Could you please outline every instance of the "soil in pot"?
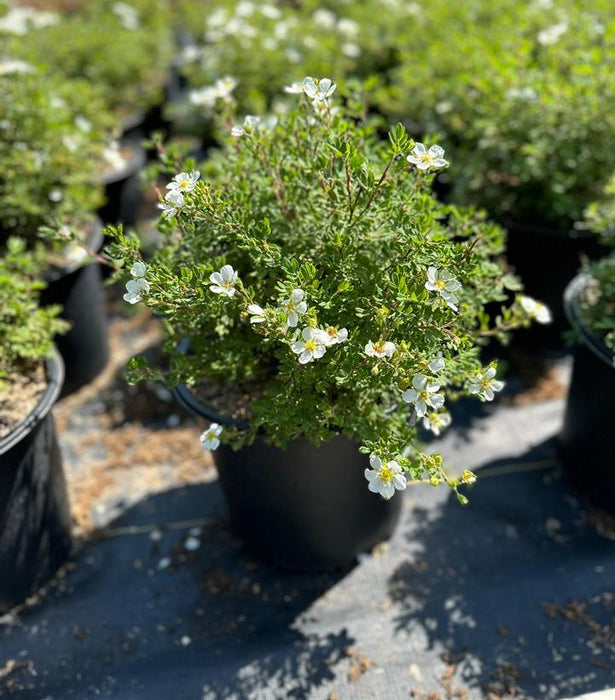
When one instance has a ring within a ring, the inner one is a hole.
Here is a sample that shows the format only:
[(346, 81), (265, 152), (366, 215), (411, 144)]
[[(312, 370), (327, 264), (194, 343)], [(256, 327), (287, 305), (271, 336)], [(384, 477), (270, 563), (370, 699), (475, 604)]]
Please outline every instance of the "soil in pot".
[[(56, 266), (47, 277), (48, 287), (41, 292), (40, 302), (43, 306), (55, 304), (59, 304), (63, 306), (62, 318), (72, 323), (69, 332), (56, 338), (56, 344), (66, 366), (66, 374), (61, 396), (68, 395), (93, 380), (105, 367), (109, 358), (108, 326), (100, 265), (92, 262), (84, 264), (76, 260), (61, 268)], [(87, 245), (92, 251), (99, 251), (103, 237), (99, 226), (93, 226)]]
[(529, 329), (516, 332), (513, 339), (514, 345), (527, 347), (562, 346), (561, 333), (568, 328), (562, 300), (568, 282), (574, 277), (584, 261), (596, 259), (604, 254), (604, 247), (599, 244), (597, 236), (589, 232), (546, 227), (538, 224), (525, 224), (514, 222), (506, 225), (508, 232), (508, 239), (506, 255), (508, 262), (515, 270), (523, 282), (526, 294), (543, 302), (551, 309), (553, 320), (551, 324), (543, 326), (535, 324)]
[(579, 276), (567, 287), (565, 299), (566, 311), (572, 325), (582, 340), (575, 352), (572, 377), (567, 400), (563, 427), (559, 437), (560, 457), (567, 477), (574, 487), (594, 505), (615, 515), (615, 432), (612, 427), (615, 414), (615, 367), (613, 363), (613, 355), (609, 350), (584, 322), (579, 311), (578, 300), (586, 283), (585, 276)]
[(63, 377), (63, 365), (60, 357), (56, 354), (46, 362), (46, 381), (39, 399), (31, 410), (22, 412), (22, 419), (0, 438), (0, 572), (0, 613), (5, 612), (43, 586), (69, 557), (72, 545), (70, 512), (60, 452), (51, 410), (59, 395)]

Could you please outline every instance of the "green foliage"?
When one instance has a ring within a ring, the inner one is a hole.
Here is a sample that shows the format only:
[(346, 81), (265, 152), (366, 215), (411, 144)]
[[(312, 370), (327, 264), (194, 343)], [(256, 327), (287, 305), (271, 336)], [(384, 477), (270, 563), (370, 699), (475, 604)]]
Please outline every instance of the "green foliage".
[(17, 238), (9, 238), (5, 253), (0, 259), (0, 389), (4, 382), (17, 374), (26, 373), (50, 353), (53, 345), (53, 336), (68, 329), (66, 322), (57, 318), (61, 310), (57, 305), (39, 309), (37, 296), (46, 285), (35, 277), (40, 272), (40, 262), (31, 251), (27, 251), (25, 241)]
[(109, 138), (109, 117), (95, 91), (84, 81), (69, 81), (39, 71), (13, 72), (0, 76), (0, 88), (3, 96), (0, 102), (0, 244), (9, 235), (25, 236), (32, 243), (41, 225), (59, 222), (81, 228), (102, 200), (102, 189), (99, 184), (103, 163), (103, 154)]
[(384, 2), (348, 3), (343, 1), (323, 3), (307, 0), (291, 3), (276, 2), (260, 3), (249, 0), (215, 0), (205, 3), (198, 0), (178, 0), (179, 23), (190, 38), (190, 48), (184, 52), (184, 72), (191, 86), (198, 89), (226, 76), (231, 76), (237, 80), (236, 98), (244, 112), (260, 113), (275, 103), (281, 108), (284, 102), (283, 87), (307, 75), (335, 74), (341, 82), (350, 77), (364, 78), (375, 75), (390, 65), (393, 59), (393, 39), (400, 17), (387, 9)]
[(37, 65), (43, 65), (69, 78), (84, 78), (102, 92), (107, 106), (122, 116), (127, 116), (138, 109), (144, 109), (162, 100), (162, 94), (173, 51), (169, 8), (164, 0), (130, 0), (124, 3), (113, 0), (80, 1), (67, 3), (58, 2), (47, 4), (58, 11), (57, 21), (40, 28), (31, 28), (26, 34), (10, 37), (7, 53)]
[(615, 362), (615, 252), (610, 255), (589, 265), (585, 271), (588, 275), (588, 281), (579, 298), (580, 309), (583, 319), (592, 330), (606, 345), (614, 354)]
[(603, 188), (615, 171), (615, 84), (611, 66), (615, 40), (615, 18), (610, 0), (539, 2), (532, 0), (504, 0), (500, 2), (435, 0), (422, 4), (412, 23), (402, 26), (398, 39), (399, 66), (390, 73), (391, 87), (381, 93), (382, 109), (416, 125), (417, 131), (442, 133), (451, 161), (450, 179), (454, 201), (481, 205), (501, 221), (512, 219), (568, 227), (583, 221), (584, 209), (600, 196)]
[[(449, 401), (468, 392), (481, 371), (480, 344), (485, 338), (531, 322), (517, 303), (491, 323), (484, 307), (507, 299), (507, 288), (520, 288), (517, 280), (505, 274), (503, 231), (474, 211), (441, 204), (430, 193), (433, 176), (408, 165), (406, 157), (415, 145), (400, 125), (391, 131), (390, 142), (382, 142), (373, 126), (361, 119), (364, 95), (345, 95), (345, 110), (324, 100), (317, 111), (305, 96), (293, 96), (299, 104), (273, 125), (252, 128), (237, 138), (226, 137), (226, 144), (207, 165), (207, 180), (174, 185), (185, 189), (177, 203), (178, 213), (160, 224), (166, 239), (148, 265), (144, 278), (137, 269), (139, 295), (150, 308), (165, 319), (171, 371), (165, 376), (169, 385), (206, 383), (240, 385), (252, 395), (250, 429), (244, 433), (226, 430), (224, 439), (239, 445), (261, 431), (276, 445), (303, 435), (317, 444), (338, 430), (363, 442), (369, 451), (397, 457), (412, 476), (457, 485), (442, 475), (441, 461), (420, 454), (413, 414), (401, 397), (418, 374), (433, 376)], [(348, 340), (327, 347), (324, 356), (302, 365), (295, 343), (301, 341), (304, 328), (320, 329), (331, 337), (347, 328)], [(426, 289), (429, 267), (449, 271), (461, 284), (456, 312), (439, 292)], [(135, 241), (116, 231), (117, 243), (110, 254), (128, 267), (140, 259)], [(229, 264), (239, 275), (231, 296), (213, 292), (211, 275)], [(287, 304), (294, 290), (302, 290), (307, 309), (294, 328)], [(366, 355), (369, 343), (395, 343), (395, 352), (389, 358)], [(141, 359), (132, 364), (132, 379), (161, 377)], [(229, 131), (233, 121), (232, 108), (228, 104), (220, 119)], [(180, 339), (190, 339), (191, 351), (187, 355), (176, 351)], [(429, 365), (441, 352), (445, 369), (431, 371)], [(180, 167), (167, 152), (162, 159), (173, 171)], [(252, 324), (249, 317), (261, 313), (264, 321)]]

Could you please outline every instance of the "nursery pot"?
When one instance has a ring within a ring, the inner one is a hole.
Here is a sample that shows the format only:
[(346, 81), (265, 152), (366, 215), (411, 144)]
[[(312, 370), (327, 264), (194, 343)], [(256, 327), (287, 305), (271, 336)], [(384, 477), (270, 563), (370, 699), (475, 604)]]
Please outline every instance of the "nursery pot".
[(565, 293), (565, 308), (570, 322), (582, 341), (575, 352), (572, 377), (568, 395), (563, 427), (559, 438), (560, 458), (567, 476), (576, 489), (594, 505), (615, 514), (615, 432), (612, 427), (615, 414), (615, 370), (612, 353), (585, 324), (579, 312), (579, 296), (587, 282), (587, 277), (581, 274), (571, 282)]
[(61, 358), (56, 352), (46, 363), (48, 385), (46, 391), (33, 411), (8, 435), (0, 440), (0, 613), (4, 613), (43, 586), (67, 559), (71, 550), (71, 518), (60, 452), (51, 410), (60, 393), (64, 370)]
[(144, 150), (136, 140), (121, 143), (121, 149), (129, 152), (130, 156), (126, 160), (123, 167), (105, 172), (102, 176), (101, 180), (105, 188), (106, 203), (98, 210), (98, 214), (103, 223), (108, 224), (122, 223), (128, 228), (136, 225), (140, 205), (142, 198), (139, 175), (146, 162), (146, 155)]
[[(55, 269), (47, 278), (48, 287), (41, 292), (41, 302), (43, 306), (58, 304), (63, 306), (61, 317), (71, 323), (71, 328), (66, 334), (58, 336), (55, 341), (66, 368), (64, 385), (62, 391), (62, 396), (66, 396), (93, 380), (106, 367), (109, 357), (108, 327), (100, 265), (92, 262), (82, 265), (79, 261), (60, 269)], [(103, 237), (99, 226), (93, 226), (88, 243), (90, 250), (99, 251)]]
[[(391, 536), (400, 517), (402, 497), (398, 492), (389, 502), (368, 490), (363, 470), (369, 466), (367, 457), (358, 451), (358, 445), (342, 435), (334, 435), (329, 441), (317, 447), (303, 439), (294, 440), (284, 449), (269, 445), (259, 436), (252, 445), (236, 451), (222, 444), (213, 454), (221, 485), (227, 501), (232, 528), (253, 554), (272, 565), (291, 571), (315, 573), (351, 567), (359, 553), (370, 549)], [(184, 385), (175, 390), (181, 402), (202, 417), (227, 425), (237, 424), (211, 412), (196, 399)]]
[(561, 333), (567, 328), (566, 317), (562, 300), (568, 282), (574, 277), (581, 266), (583, 258), (595, 259), (603, 255), (604, 249), (599, 243), (596, 235), (588, 231), (553, 228), (536, 224), (528, 224), (517, 222), (511, 222), (506, 225), (508, 232), (506, 259), (523, 281), (526, 294), (541, 301), (550, 307), (553, 317), (553, 322), (546, 326), (534, 326), (528, 331), (524, 331), (514, 334), (532, 344), (540, 345), (551, 342), (559, 344)]

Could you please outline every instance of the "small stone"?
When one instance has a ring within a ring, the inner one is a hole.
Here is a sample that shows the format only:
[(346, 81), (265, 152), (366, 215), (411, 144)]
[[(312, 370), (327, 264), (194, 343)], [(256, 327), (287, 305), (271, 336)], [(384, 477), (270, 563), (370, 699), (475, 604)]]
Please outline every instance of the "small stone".
[(162, 538), (162, 533), (160, 530), (156, 529), (150, 532), (149, 536), (152, 542), (159, 542)]
[(164, 557), (159, 560), (157, 567), (159, 570), (163, 570), (167, 569), (170, 565), (171, 561), (169, 557)]
[(192, 641), (190, 637), (191, 636), (185, 635), (181, 637), (180, 644), (185, 647), (186, 646), (190, 645)]
[(196, 537), (188, 537), (185, 542), (184, 546), (187, 551), (194, 551), (200, 548), (201, 541)]
[(189, 530), (189, 535), (193, 537), (199, 537), (202, 533), (202, 528), (200, 527), (194, 527)]

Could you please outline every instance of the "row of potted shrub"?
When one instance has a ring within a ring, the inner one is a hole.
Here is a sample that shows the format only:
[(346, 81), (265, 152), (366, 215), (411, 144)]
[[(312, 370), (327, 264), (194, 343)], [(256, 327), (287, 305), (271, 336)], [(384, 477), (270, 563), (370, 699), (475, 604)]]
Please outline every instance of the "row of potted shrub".
[[(501, 386), (493, 368), (480, 366), (481, 342), (546, 317), (544, 308), (520, 293), (519, 282), (503, 267), (504, 232), (461, 203), (480, 204), (504, 224), (513, 217), (510, 241), (520, 241), (520, 225), (531, 225), (537, 203), (549, 243), (537, 277), (551, 280), (553, 261), (564, 245), (550, 225), (574, 232), (609, 228), (611, 209), (608, 121), (588, 127), (610, 103), (607, 86), (593, 88), (585, 76), (611, 39), (586, 56), (592, 34), (572, 31), (587, 16), (598, 24), (602, 5), (583, 17), (566, 7), (568, 27), (538, 36), (556, 25), (529, 9), (520, 37), (523, 66), (496, 61), (517, 38), (505, 38), (503, 18), (476, 1), (449, 26), (450, 53), (437, 20), (458, 11), (436, 3), (419, 15), (408, 10), (429, 41), (413, 44), (420, 66), (434, 70), (434, 77), (422, 76), (402, 53), (395, 10), (382, 19), (395, 51), (370, 44), (377, 56), (346, 49), (342, 72), (385, 70), (397, 78), (376, 93), (380, 112), (391, 113), (390, 100), (404, 93), (413, 98), (397, 112), (417, 135), (438, 127), (448, 151), (414, 142), (402, 128), (392, 131), (389, 149), (381, 141), (382, 120), (370, 112), (368, 94), (350, 83), (342, 101), (330, 80), (308, 80), (281, 88), (283, 75), (269, 76), (266, 62), (280, 47), (265, 46), (269, 23), (292, 48), (305, 12), (318, 39), (329, 35), (332, 54), (340, 49), (339, 34), (353, 35), (360, 49), (369, 46), (369, 23), (332, 7), (326, 14), (303, 2), (294, 9), (240, 2), (207, 9), (205, 42), (182, 53), (193, 89), (187, 99), (223, 147), (200, 169), (171, 150), (163, 153), (163, 169), (174, 176), (163, 199), (162, 244), (147, 266), (139, 253), (137, 240), (118, 231), (112, 257), (132, 272), (125, 298), (144, 302), (165, 320), (172, 369), (165, 375), (135, 359), (132, 376), (166, 380), (189, 405), (216, 423), (202, 437), (206, 448), (224, 444), (215, 453), (235, 525), (258, 553), (288, 567), (321, 569), (345, 562), (391, 530), (399, 499), (381, 503), (365, 487), (387, 496), (414, 480), (448, 484), (456, 491), (475, 476), (448, 477), (438, 456), (420, 452), (416, 423), (438, 434), (452, 420), (443, 407), (468, 392), (488, 401)], [(1, 77), (9, 89), (24, 85), (41, 96), (6, 115), (14, 136), (4, 157), (17, 177), (2, 182), (7, 215), (0, 229), (31, 238), (41, 228), (57, 242), (38, 257), (52, 282), (68, 240), (86, 248), (89, 223), (82, 213), (93, 210), (100, 172), (104, 108), (86, 110), (98, 98), (83, 84), (64, 82), (72, 69), (51, 58), (57, 41), (51, 41), (44, 61), (54, 64), (46, 70), (17, 63)], [(570, 311), (596, 330), (603, 358), (601, 382), (612, 375), (612, 350), (601, 344), (612, 330), (612, 263), (608, 259), (592, 268), (593, 281), (571, 296)], [(580, 425), (597, 425), (589, 410), (597, 402), (572, 398), (569, 404), (582, 407), (583, 421), (568, 414), (562, 442), (567, 466), (609, 464), (608, 430), (590, 448), (576, 437)], [(500, 41), (490, 61), (464, 43), (469, 18), (479, 18)], [(430, 194), (434, 173), (445, 173), (445, 155), (452, 163), (449, 198), (452, 204), (441, 204)], [(364, 479), (349, 452), (357, 451), (337, 434), (359, 441), (370, 458)], [(148, 13), (136, 11), (111, 9), (134, 34)], [(585, 131), (574, 131), (580, 98), (593, 94)], [(247, 106), (276, 107), (278, 118), (236, 115)], [(335, 542), (322, 532), (342, 532), (341, 514), (353, 514), (354, 526)], [(324, 471), (293, 470), (288, 488), (289, 462), (313, 464), (317, 459)], [(575, 368), (571, 398), (584, 391), (588, 378)], [(458, 55), (476, 55), (476, 67), (460, 76)], [(595, 475), (576, 479), (585, 491), (603, 492)], [(121, 114), (121, 91), (111, 79), (104, 84), (116, 92), (106, 100)], [(253, 39), (264, 44), (239, 53), (232, 45)], [(21, 59), (41, 60), (21, 53), (24, 43), (17, 35), (12, 52)], [(31, 30), (52, 35), (70, 36), (51, 24)], [(77, 32), (86, 14), (70, 14), (65, 20)], [(239, 80), (222, 80), (221, 65), (232, 65)], [(249, 405), (228, 406), (229, 399), (250, 395)], [(548, 157), (549, 133), (559, 158), (554, 165)], [(41, 155), (61, 156), (53, 171)], [(228, 445), (242, 446), (240, 467)], [(316, 448), (296, 442), (302, 438), (329, 446)], [(511, 85), (511, 75), (523, 76), (528, 85)], [(483, 309), (505, 307), (490, 320)], [(315, 526), (305, 528), (307, 503)], [(88, 303), (84, 320), (90, 323), (94, 305)], [(532, 253), (538, 244), (534, 230), (529, 237)], [(184, 12), (203, 10), (185, 3)], [(227, 62), (215, 63), (230, 48)], [(546, 110), (555, 102), (552, 121)], [(494, 69), (480, 71), (481, 61)]]

